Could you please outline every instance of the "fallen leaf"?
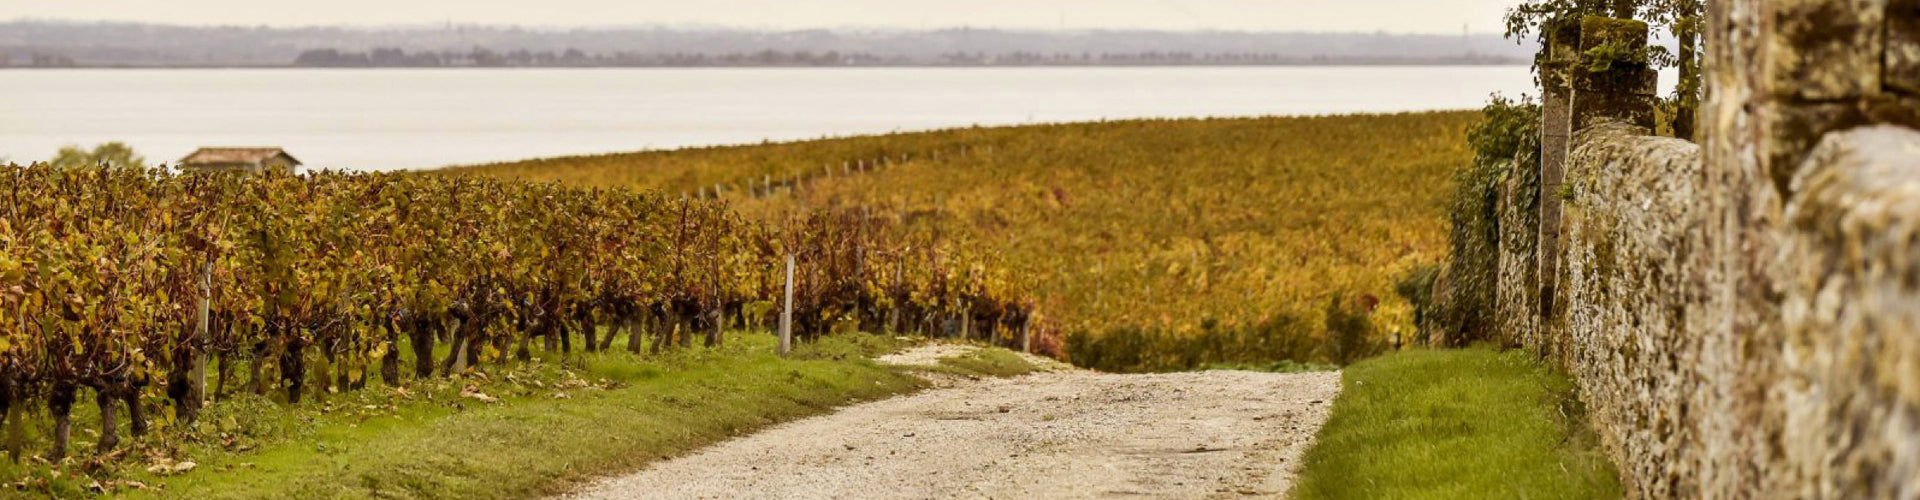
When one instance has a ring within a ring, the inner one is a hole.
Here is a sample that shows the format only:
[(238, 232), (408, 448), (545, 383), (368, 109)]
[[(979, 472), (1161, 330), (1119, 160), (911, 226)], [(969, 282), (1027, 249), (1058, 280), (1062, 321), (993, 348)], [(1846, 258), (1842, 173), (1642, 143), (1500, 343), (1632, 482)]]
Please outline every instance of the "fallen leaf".
[(474, 399), (478, 400), (484, 403), (494, 403), (498, 402), (498, 398), (490, 396), (478, 391), (477, 388), (469, 386), (463, 389), (460, 394), (462, 397)]

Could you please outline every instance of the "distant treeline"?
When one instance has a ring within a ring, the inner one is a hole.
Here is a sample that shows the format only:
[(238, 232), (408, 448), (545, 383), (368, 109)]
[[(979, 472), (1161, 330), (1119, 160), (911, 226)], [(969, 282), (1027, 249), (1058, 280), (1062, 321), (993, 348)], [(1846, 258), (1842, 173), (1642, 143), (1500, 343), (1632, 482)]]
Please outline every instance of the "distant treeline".
[[(24, 67), (51, 68), (65, 68), (79, 66), (73, 58), (63, 55), (34, 53), (27, 56), (24, 62)], [(7, 66), (11, 58), (0, 52), (0, 66)]]
[(304, 50), (291, 64), (301, 67), (616, 67), (766, 67), (901, 66), (1094, 66), (1231, 65), (1401, 64), (1502, 64), (1516, 62), (1509, 58), (1471, 55), (1448, 57), (1346, 56), (1293, 56), (1274, 53), (1206, 53), (1150, 51), (1133, 53), (1060, 53), (1046, 54), (1020, 51), (996, 54), (955, 52), (926, 57), (886, 56), (862, 52), (855, 53), (768, 50), (720, 54), (620, 52), (589, 54), (575, 48), (557, 52), (520, 50), (501, 52), (479, 47), (468, 51), (407, 51), (396, 48), (379, 48), (364, 52), (324, 49)]
[(454, 25), (375, 28), (333, 27), (292, 28), (18, 21), (0, 23), (0, 67), (287, 67), (305, 54), (310, 62), (349, 67), (402, 66), (704, 66), (789, 65), (796, 66), (963, 65), (1388, 64), (1527, 63), (1536, 51), (1530, 44), (1517, 45), (1495, 34), (1455, 35), (1364, 33), (1308, 33), (1120, 30), (1005, 30), (964, 28), (925, 30), (769, 30), (652, 26), (621, 28), (550, 29)]

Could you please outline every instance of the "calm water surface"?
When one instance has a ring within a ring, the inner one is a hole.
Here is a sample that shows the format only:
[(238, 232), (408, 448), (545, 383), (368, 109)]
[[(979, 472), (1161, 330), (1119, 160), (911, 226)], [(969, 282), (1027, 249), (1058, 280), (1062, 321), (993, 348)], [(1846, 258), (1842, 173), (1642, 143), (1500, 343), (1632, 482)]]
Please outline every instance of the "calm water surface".
[(799, 139), (968, 126), (1154, 117), (1247, 116), (1460, 109), (1480, 106), (1493, 91), (1515, 96), (1531, 87), (1525, 66), (1492, 67), (1074, 68), (699, 69), (167, 70), (41, 70), (0, 72), (0, 159), (22, 162), (49, 158), (62, 145), (124, 140), (153, 161), (173, 161), (199, 146), (283, 146), (310, 166), (352, 169), (425, 168), (549, 156)]

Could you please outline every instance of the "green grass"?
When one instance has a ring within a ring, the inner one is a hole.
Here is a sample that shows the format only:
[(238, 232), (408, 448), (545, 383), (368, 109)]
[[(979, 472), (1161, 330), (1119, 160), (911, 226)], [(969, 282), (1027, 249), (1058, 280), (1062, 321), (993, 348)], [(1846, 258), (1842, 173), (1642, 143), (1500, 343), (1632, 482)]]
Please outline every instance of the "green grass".
[(1331, 371), (1340, 369), (1333, 365), (1313, 363), (1305, 363), (1288, 360), (1280, 360), (1266, 363), (1218, 363), (1205, 365), (1201, 369), (1208, 370), (1250, 371), (1277, 373), (1298, 373)]
[(1527, 353), (1471, 349), (1463, 350), (1413, 350), (1371, 359), (1348, 367), (1343, 377), (1343, 392), (1333, 406), (1331, 417), (1304, 458), (1304, 469), (1294, 489), (1294, 499), (1471, 499), (1504, 498), (1559, 499), (1618, 498), (1622, 493), (1615, 470), (1599, 451), (1569, 379), (1537, 364)]
[(1008, 377), (1027, 374), (1037, 371), (1038, 367), (1011, 351), (997, 348), (983, 348), (959, 355), (939, 359), (942, 365), (981, 376)]
[[(839, 406), (919, 389), (922, 382), (897, 370), (875, 364), (866, 357), (899, 344), (889, 338), (860, 335), (837, 336), (797, 347), (791, 358), (773, 356), (770, 335), (734, 335), (722, 349), (694, 348), (646, 358), (618, 353), (571, 356), (565, 365), (543, 361), (495, 370), (483, 379), (411, 381), (405, 392), (382, 387), (326, 396), (326, 400), (288, 406), (252, 396), (214, 404), (197, 427), (165, 430), (122, 446), (131, 453), (118, 463), (66, 465), (57, 469), (33, 462), (14, 465), (0, 459), (0, 479), (27, 482), (27, 488), (0, 487), (0, 498), (86, 497), (93, 481), (128, 498), (246, 499), (251, 498), (527, 498), (559, 492), (576, 481), (626, 470), (780, 422), (825, 412)], [(178, 476), (147, 471), (148, 466), (193, 460), (198, 466)], [(91, 442), (80, 430), (90, 424), (77, 408), (75, 449), (87, 456)], [(462, 394), (469, 386), (497, 402)]]

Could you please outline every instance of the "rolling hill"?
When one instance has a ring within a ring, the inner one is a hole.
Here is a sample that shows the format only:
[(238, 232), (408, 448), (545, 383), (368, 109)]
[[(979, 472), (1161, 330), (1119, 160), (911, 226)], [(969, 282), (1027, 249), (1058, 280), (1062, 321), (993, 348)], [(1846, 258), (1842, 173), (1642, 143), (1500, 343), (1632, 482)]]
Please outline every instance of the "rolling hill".
[[(1394, 281), (1412, 269), (1440, 262), (1445, 252), (1445, 202), (1451, 191), (1451, 171), (1471, 158), (1462, 140), (1475, 112), (1438, 112), (1383, 115), (1122, 121), (948, 130), (798, 142), (560, 158), (447, 169), (442, 172), (615, 188), (646, 188), (725, 199), (750, 216), (774, 220), (821, 207), (854, 207), (902, 219), (914, 228), (987, 248), (1035, 290), (1051, 331), (1082, 345), (1124, 337), (1129, 359), (1107, 367), (1134, 370), (1179, 369), (1217, 362), (1326, 361), (1337, 357), (1326, 345), (1328, 318), (1346, 310), (1366, 310), (1368, 341), (1383, 344), (1411, 340), (1413, 307), (1393, 293)], [(1084, 345), (1066, 349), (1082, 358), (1100, 354)], [(1225, 339), (1170, 347), (1175, 339)], [(1247, 331), (1262, 331), (1265, 339), (1247, 340)]]

